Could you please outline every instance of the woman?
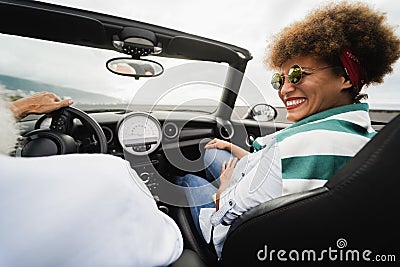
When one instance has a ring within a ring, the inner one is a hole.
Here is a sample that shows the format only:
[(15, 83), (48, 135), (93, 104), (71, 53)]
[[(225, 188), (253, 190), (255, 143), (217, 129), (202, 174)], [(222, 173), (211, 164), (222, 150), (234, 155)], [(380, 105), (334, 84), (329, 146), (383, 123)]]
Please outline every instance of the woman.
[[(371, 127), (367, 104), (359, 101), (367, 96), (360, 92), (364, 85), (383, 82), (383, 77), (392, 71), (392, 66), (400, 55), (400, 41), (391, 27), (386, 24), (384, 13), (372, 10), (366, 4), (341, 2), (324, 6), (311, 12), (304, 20), (294, 23), (275, 35), (266, 60), (266, 64), (277, 71), (270, 82), (287, 109), (287, 119), (294, 122), (290, 127), (268, 136), (257, 138), (253, 145), (257, 152), (251, 154), (236, 146), (217, 139), (212, 140), (205, 146), (206, 150), (205, 161), (208, 175), (220, 179), (219, 189), (210, 187), (205, 179), (190, 174), (177, 179), (178, 184), (189, 187), (187, 195), (192, 208), (193, 217), (207, 242), (211, 240), (211, 230), (214, 225), (213, 242), (219, 257), (230, 224), (245, 211), (264, 202), (282, 195), (311, 189), (321, 186), (367, 143), (376, 133)], [(210, 202), (212, 193), (216, 193), (216, 205)], [(220, 168), (220, 174), (216, 171)]]

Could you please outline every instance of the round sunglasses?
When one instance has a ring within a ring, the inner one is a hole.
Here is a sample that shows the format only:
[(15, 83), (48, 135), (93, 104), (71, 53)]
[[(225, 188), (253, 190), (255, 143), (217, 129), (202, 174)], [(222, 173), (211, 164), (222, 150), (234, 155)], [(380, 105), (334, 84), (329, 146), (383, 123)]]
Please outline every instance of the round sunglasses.
[[(288, 80), (291, 84), (298, 84), (302, 80), (303, 76), (307, 75), (311, 75), (311, 73), (305, 72), (302, 67), (296, 64), (289, 69), (287, 76)], [(285, 77), (286, 75), (279, 73), (274, 73), (271, 80), (271, 84), (274, 89), (279, 90), (282, 88), (285, 81)], [(315, 68), (303, 68), (312, 72), (313, 71), (336, 67), (338, 66), (332, 66), (328, 65), (330, 66), (326, 66)]]

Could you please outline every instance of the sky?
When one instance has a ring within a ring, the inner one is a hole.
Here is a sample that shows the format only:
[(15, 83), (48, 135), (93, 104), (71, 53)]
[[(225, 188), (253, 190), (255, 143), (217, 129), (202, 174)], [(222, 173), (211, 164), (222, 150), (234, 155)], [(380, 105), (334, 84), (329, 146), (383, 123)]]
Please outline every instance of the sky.
[[(301, 19), (312, 9), (326, 2), (314, 0), (274, 0), (270, 1), (254, 0), (205, 0), (199, 1), (177, 0), (155, 0), (147, 2), (132, 0), (45, 0), (44, 2), (66, 5), (124, 17), (166, 27), (236, 45), (248, 49), (254, 57), (248, 64), (246, 71), (246, 79), (264, 92), (268, 101), (272, 104), (280, 104), (277, 94), (270, 86), (270, 78), (272, 74), (264, 65), (263, 61), (267, 44), (272, 35), (293, 22)], [(400, 104), (400, 93), (397, 89), (400, 79), (400, 62), (396, 63), (394, 73), (386, 77), (384, 85), (368, 87), (366, 92), (370, 95), (371, 103), (375, 102)], [(400, 37), (400, 15), (400, 2), (396, 0), (363, 0), (380, 11), (386, 12), (389, 24), (397, 26), (396, 31)], [(121, 80), (121, 83), (129, 83), (129, 80)], [(66, 61), (70, 60), (67, 55)]]

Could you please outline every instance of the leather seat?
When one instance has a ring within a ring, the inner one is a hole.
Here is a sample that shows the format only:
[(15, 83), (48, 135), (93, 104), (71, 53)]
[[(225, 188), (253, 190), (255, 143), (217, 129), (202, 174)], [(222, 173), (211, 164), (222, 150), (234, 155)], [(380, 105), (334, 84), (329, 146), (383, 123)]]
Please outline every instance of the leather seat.
[(399, 156), (400, 146), (400, 116), (397, 116), (376, 135), (368, 144), (322, 187), (313, 190), (281, 197), (265, 203), (252, 209), (238, 218), (229, 230), (222, 254), (222, 266), (258, 266), (306, 263), (327, 263), (336, 264), (342, 262), (354, 262), (358, 259), (359, 263), (367, 263), (368, 258), (371, 261), (386, 260), (386, 264), (393, 259), (393, 255), (399, 260), (400, 222), (396, 215), (400, 210), (400, 195), (397, 191), (400, 187), (400, 174), (397, 168), (400, 164)]

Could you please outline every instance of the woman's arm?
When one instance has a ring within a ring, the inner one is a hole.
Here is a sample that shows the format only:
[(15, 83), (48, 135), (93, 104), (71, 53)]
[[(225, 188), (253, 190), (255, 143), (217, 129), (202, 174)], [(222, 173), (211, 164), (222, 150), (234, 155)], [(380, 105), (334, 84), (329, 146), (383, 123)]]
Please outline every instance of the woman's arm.
[(217, 139), (219, 138), (215, 138), (209, 142), (205, 145), (205, 149), (215, 148), (220, 149), (227, 150), (231, 152), (236, 158), (240, 159), (245, 156), (249, 154), (250, 154), (250, 152), (245, 150), (242, 148), (238, 146), (223, 140)]
[(220, 178), (220, 185), (216, 194), (216, 210), (220, 209), (219, 208), (219, 201), (221, 193), (225, 191), (230, 185), (231, 176), (232, 176), (235, 167), (238, 159), (236, 158), (230, 158), (228, 162), (224, 161), (222, 165), (222, 168)]
[[(240, 166), (236, 166), (237, 161), (231, 159), (223, 164), (220, 179), (220, 186), (216, 196), (218, 201), (217, 212), (212, 215), (211, 221), (218, 222), (224, 221), (225, 223), (230, 224), (239, 216), (250, 209), (260, 204), (282, 195), (282, 170), (280, 153), (276, 141), (272, 140), (263, 150), (258, 152), (252, 156), (251, 160), (237, 163)], [(233, 176), (240, 175), (240, 179), (232, 185), (230, 182)], [(234, 173), (233, 169), (239, 168)]]

